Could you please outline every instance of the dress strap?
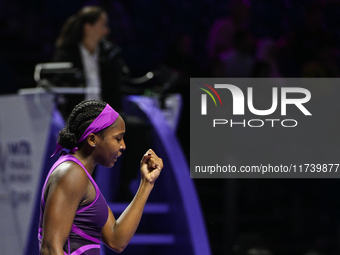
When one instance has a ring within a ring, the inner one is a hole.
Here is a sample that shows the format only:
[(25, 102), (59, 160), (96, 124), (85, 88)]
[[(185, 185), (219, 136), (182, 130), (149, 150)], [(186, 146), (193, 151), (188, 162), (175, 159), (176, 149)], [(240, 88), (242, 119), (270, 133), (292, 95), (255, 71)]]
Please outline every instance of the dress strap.
[(80, 236), (90, 241), (100, 244), (102, 242), (96, 238), (93, 237), (89, 235), (79, 228), (74, 224), (73, 223), (71, 230), (71, 231)]
[(70, 254), (73, 255), (80, 255), (84, 253), (86, 251), (92, 249), (100, 249), (100, 244), (88, 244), (90, 245), (85, 245), (79, 248)]

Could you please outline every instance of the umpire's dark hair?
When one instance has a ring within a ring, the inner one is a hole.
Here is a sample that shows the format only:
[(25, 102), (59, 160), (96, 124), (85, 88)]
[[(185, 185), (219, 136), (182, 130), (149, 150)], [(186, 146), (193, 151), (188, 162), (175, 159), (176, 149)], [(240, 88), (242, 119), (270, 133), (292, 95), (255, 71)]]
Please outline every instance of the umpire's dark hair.
[(84, 25), (87, 23), (94, 24), (100, 17), (103, 13), (107, 13), (103, 9), (97, 6), (86, 6), (80, 10), (77, 14), (71, 16), (62, 27), (60, 34), (56, 42), (56, 49), (66, 49), (71, 48), (78, 45), (83, 39), (83, 35)]
[[(59, 136), (58, 143), (66, 149), (70, 149), (78, 146), (78, 141), (87, 128), (98, 115), (102, 112), (105, 107), (107, 103), (103, 101), (97, 100), (85, 100), (75, 106), (67, 120), (65, 128), (64, 128), (59, 132)], [(99, 132), (103, 132), (104, 130)]]

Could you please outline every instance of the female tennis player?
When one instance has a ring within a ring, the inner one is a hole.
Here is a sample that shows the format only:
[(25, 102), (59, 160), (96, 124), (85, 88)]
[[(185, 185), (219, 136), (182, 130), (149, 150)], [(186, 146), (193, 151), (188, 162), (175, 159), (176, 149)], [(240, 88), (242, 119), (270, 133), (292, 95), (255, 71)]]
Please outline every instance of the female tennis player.
[[(78, 255), (84, 254), (93, 255), (100, 255), (100, 243), (104, 242), (108, 247), (117, 252), (122, 252), (133, 236), (140, 221), (148, 197), (163, 167), (162, 159), (157, 156), (153, 150), (148, 150), (143, 156), (140, 163), (141, 179), (139, 188), (130, 204), (117, 220), (108, 206), (96, 183), (91, 176), (96, 165), (99, 164), (106, 167), (112, 167), (126, 148), (124, 141), (125, 125), (124, 121), (115, 110), (106, 103), (98, 100), (86, 100), (77, 105), (73, 110), (68, 119), (65, 128), (59, 132), (59, 138), (55, 155), (61, 152), (61, 156), (52, 167), (48, 174), (42, 190), (38, 239), (40, 243), (40, 254), (47, 255), (63, 255), (67, 254)], [(67, 153), (64, 149), (69, 149)]]

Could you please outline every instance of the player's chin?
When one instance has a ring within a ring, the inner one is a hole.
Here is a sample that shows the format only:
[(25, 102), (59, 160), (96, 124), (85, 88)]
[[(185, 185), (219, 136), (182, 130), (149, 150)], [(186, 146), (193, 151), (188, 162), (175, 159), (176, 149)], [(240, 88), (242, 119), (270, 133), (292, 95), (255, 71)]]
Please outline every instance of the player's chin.
[(108, 166), (105, 167), (109, 167), (110, 168), (114, 166), (117, 160), (117, 158), (115, 158), (110, 162), (108, 162)]

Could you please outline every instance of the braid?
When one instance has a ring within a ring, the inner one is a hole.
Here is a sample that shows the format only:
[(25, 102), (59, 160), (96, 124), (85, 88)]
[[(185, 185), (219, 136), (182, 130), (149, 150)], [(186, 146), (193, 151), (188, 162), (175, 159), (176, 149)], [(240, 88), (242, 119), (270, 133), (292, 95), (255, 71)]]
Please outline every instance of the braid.
[(59, 136), (58, 143), (65, 148), (70, 149), (77, 146), (79, 140), (82, 135), (95, 118), (100, 114), (105, 107), (107, 103), (102, 101), (96, 100), (85, 100), (78, 104), (72, 111), (66, 123), (66, 127), (59, 132)]

